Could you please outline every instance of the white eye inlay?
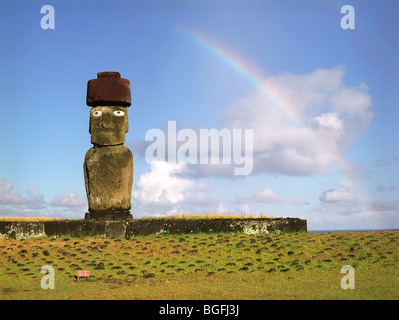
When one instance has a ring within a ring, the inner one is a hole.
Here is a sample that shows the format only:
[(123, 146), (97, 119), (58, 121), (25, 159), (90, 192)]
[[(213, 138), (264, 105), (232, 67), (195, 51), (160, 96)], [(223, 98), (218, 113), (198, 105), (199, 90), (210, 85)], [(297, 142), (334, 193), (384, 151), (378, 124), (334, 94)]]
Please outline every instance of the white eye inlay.
[(115, 112), (114, 110), (114, 115), (116, 116), (120, 116), (118, 117), (123, 116), (124, 116), (124, 112), (120, 110), (116, 110)]
[(94, 111), (92, 114), (93, 116), (98, 117), (102, 115), (102, 112), (97, 110), (98, 111)]

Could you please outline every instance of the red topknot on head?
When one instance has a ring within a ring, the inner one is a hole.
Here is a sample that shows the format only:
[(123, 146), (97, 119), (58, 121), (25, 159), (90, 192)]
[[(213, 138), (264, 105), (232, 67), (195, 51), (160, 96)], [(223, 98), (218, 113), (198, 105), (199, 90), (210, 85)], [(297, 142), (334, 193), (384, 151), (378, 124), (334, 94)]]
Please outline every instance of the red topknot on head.
[(86, 104), (93, 107), (98, 106), (118, 106), (129, 107), (131, 104), (131, 93), (130, 84), (129, 80), (122, 78), (119, 72), (97, 72), (97, 79), (93, 79), (88, 81), (87, 89), (87, 93)]

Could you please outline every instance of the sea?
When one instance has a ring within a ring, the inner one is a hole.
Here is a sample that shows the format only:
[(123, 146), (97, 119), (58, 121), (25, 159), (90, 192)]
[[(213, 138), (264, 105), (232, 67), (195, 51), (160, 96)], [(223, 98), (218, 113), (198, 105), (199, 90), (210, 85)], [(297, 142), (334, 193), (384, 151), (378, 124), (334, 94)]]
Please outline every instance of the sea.
[(399, 229), (350, 229), (346, 230), (308, 230), (308, 232), (313, 233), (330, 233), (347, 232), (367, 232), (386, 231), (399, 231)]

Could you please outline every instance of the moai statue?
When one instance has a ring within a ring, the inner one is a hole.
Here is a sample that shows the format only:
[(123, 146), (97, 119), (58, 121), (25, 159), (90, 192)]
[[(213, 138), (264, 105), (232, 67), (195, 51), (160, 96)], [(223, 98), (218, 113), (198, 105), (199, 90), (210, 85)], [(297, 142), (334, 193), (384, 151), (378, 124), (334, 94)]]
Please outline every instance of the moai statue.
[(121, 77), (119, 72), (99, 72), (96, 79), (88, 80), (86, 104), (91, 107), (90, 116), (89, 131), (93, 147), (87, 151), (84, 163), (84, 170), (85, 184), (89, 207), (89, 211), (84, 218), (88, 220), (132, 220), (133, 218), (130, 213), (131, 205), (131, 196), (133, 180), (133, 156), (131, 151), (123, 145), (125, 141), (125, 135), (128, 131), (128, 113), (127, 109), (131, 104), (130, 81)]

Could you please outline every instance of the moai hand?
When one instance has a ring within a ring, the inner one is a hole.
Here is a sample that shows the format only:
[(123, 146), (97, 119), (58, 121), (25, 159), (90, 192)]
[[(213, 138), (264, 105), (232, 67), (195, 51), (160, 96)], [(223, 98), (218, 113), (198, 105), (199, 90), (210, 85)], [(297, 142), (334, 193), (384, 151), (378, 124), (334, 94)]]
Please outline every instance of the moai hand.
[(88, 81), (87, 96), (87, 105), (93, 107), (90, 111), (90, 121), (89, 130), (93, 147), (85, 153), (84, 170), (85, 184), (89, 207), (89, 211), (84, 219), (93, 220), (132, 220), (133, 218), (130, 213), (131, 205), (131, 195), (133, 180), (133, 156), (130, 150), (123, 145), (128, 128), (128, 114), (127, 109), (131, 104), (130, 84), (128, 80), (121, 78), (119, 72), (99, 72), (96, 79)]

